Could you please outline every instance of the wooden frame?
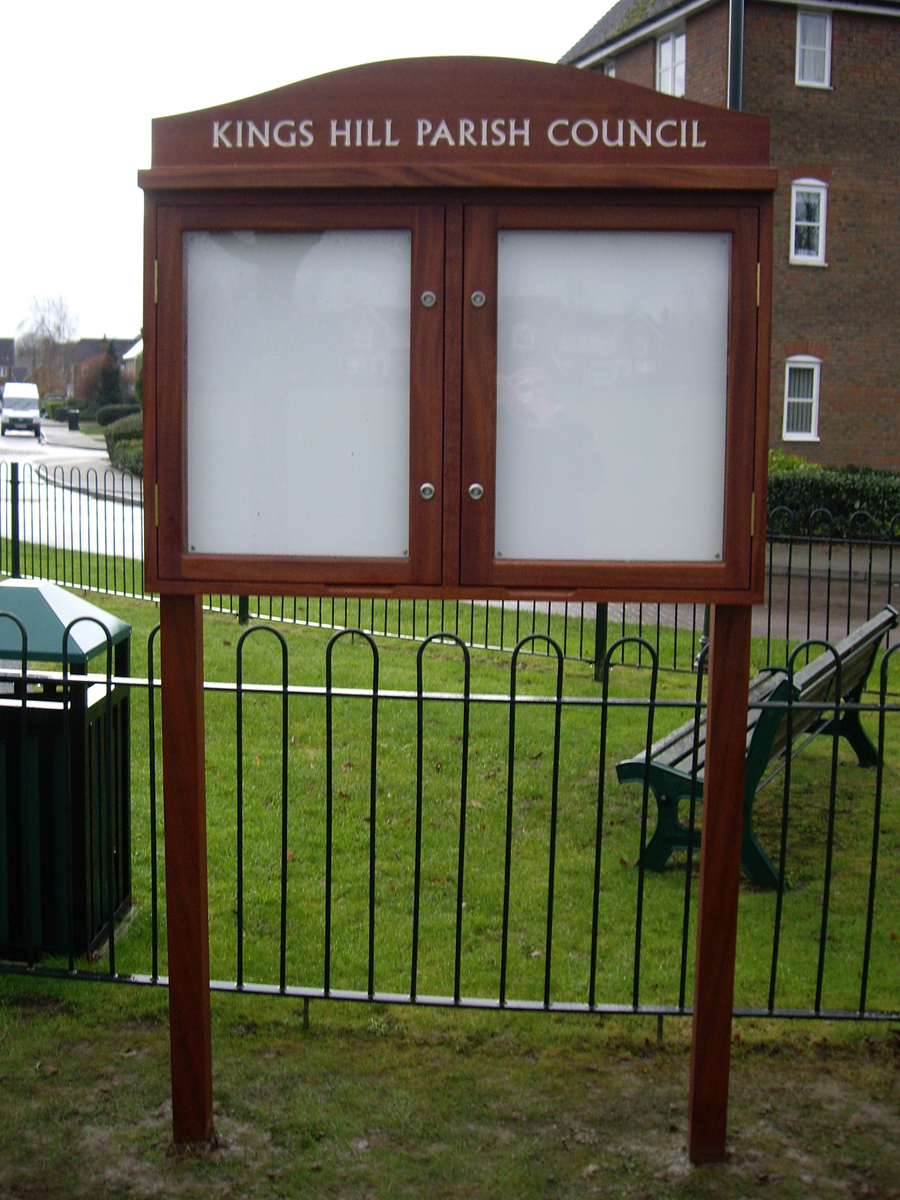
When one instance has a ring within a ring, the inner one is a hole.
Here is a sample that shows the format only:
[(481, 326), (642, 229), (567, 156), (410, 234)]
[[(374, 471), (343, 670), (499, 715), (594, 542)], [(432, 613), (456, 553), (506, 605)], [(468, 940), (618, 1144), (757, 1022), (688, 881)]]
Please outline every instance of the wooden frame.
[[(757, 308), (756, 287), (762, 232), (771, 219), (769, 197), (755, 193), (643, 193), (464, 189), (325, 192), (318, 190), (277, 194), (237, 192), (185, 193), (158, 198), (147, 230), (159, 290), (155, 372), (145, 383), (157, 397), (146, 438), (145, 462), (157, 485), (146, 523), (148, 585), (157, 590), (276, 594), (360, 594), (516, 598), (524, 595), (576, 600), (643, 599), (674, 601), (759, 602), (764, 584), (763, 540), (754, 534), (764, 513), (766, 392), (768, 374), (757, 371), (761, 336), (769, 319), (764, 294)], [(496, 239), (499, 228), (727, 231), (732, 237), (724, 550), (722, 563), (625, 563), (502, 561), (494, 558), (492, 497), (496, 374), (496, 305), (492, 302), (475, 318), (464, 301), (478, 281), (496, 280)], [(195, 230), (299, 231), (303, 230), (409, 228), (413, 238), (409, 511), (411, 552), (408, 559), (285, 557), (188, 553), (187, 542), (186, 369), (183, 234)], [(488, 483), (488, 502), (474, 509), (463, 491), (464, 482), (477, 476)], [(435, 501), (424, 503), (417, 490), (426, 479), (437, 487)], [(418, 300), (424, 290), (434, 290), (438, 303), (426, 310)]]
[[(443, 212), (435, 205), (281, 205), (266, 207), (224, 201), (218, 204), (164, 206), (158, 211), (159, 319), (158, 397), (156, 407), (156, 439), (152, 455), (159, 490), (158, 514), (148, 539), (148, 561), (156, 560), (155, 587), (189, 585), (190, 589), (229, 590), (240, 584), (269, 589), (274, 581), (286, 589), (309, 588), (327, 579), (335, 584), (420, 585), (440, 583), (440, 504), (426, 503), (417, 492), (421, 481), (441, 478), (441, 362), (443, 351), (442, 302), (426, 310), (417, 299), (443, 275)], [(343, 229), (396, 229), (409, 229), (412, 233), (409, 523), (410, 553), (407, 559), (276, 558), (269, 556), (190, 554), (187, 547), (186, 334), (183, 234), (193, 230), (291, 232)]]
[[(462, 457), (461, 582), (477, 588), (596, 588), (599, 582), (610, 595), (672, 594), (701, 596), (747, 593), (751, 586), (752, 509), (754, 489), (756, 306), (755, 267), (758, 260), (759, 214), (757, 207), (707, 207), (589, 204), (549, 205), (504, 205), (467, 208), (465, 295), (479, 287), (491, 286), (493, 302), (480, 311), (467, 307), (463, 344), (465, 432)], [(732, 238), (727, 394), (724, 551), (722, 563), (644, 562), (619, 563), (506, 561), (494, 555), (494, 489), (497, 365), (496, 285), (497, 275), (497, 235), (500, 229), (728, 232)], [(487, 504), (466, 502), (465, 487), (474, 478), (485, 484)]]

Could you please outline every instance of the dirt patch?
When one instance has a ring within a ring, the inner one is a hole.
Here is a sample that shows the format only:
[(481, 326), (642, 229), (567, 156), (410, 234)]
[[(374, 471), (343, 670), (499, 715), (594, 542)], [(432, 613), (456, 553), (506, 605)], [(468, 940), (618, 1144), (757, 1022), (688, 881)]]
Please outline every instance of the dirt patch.
[[(0, 1106), (0, 1200), (101, 1200), (115, 1196), (200, 1200), (225, 1195), (284, 1200), (364, 1200), (364, 1196), (538, 1200), (625, 1196), (650, 1200), (761, 1200), (900, 1199), (900, 1038), (890, 1032), (747, 1024), (734, 1048), (727, 1162), (693, 1169), (686, 1152), (690, 1026), (668, 1023), (664, 1046), (642, 1035), (637, 1021), (452, 1013), (330, 1006), (307, 1032), (282, 1000), (214, 998), (215, 1144), (173, 1151), (166, 1033), (143, 995), (116, 993), (115, 1022), (109, 1007), (94, 1021), (83, 1002), (76, 1033), (70, 1020), (60, 1041), (57, 1004), (24, 1004), (28, 1023), (7, 1020)], [(58, 1073), (48, 1077), (35, 1064), (59, 1064)]]
[(37, 993), (8, 994), (0, 997), (0, 1007), (11, 1011), (18, 1012), (23, 1019), (27, 1019), (31, 1016), (36, 1014), (44, 1016), (53, 1015), (67, 1015), (75, 1011), (73, 1005), (66, 1000), (56, 996)]

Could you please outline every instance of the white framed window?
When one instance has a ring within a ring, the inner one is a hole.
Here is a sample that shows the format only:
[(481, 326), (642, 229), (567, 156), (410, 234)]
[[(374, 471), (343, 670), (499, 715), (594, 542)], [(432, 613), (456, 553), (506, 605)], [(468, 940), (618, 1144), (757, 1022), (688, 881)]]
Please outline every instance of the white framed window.
[(658, 38), (656, 46), (656, 91), (680, 97), (685, 95), (685, 63), (686, 41), (685, 32), (673, 32)]
[(612, 78), (616, 78), (616, 64), (614, 59), (608, 59), (603, 64), (603, 74), (608, 77)]
[(796, 265), (826, 266), (825, 253), (828, 185), (820, 180), (805, 178), (793, 181), (791, 203), (790, 263)]
[(784, 414), (782, 440), (787, 441), (819, 441), (818, 430), (821, 360), (810, 355), (797, 355), (788, 358), (786, 364)]
[(831, 88), (831, 63), (832, 17), (831, 12), (811, 11), (800, 8), (797, 13), (796, 59), (795, 82), (797, 86), (823, 88)]

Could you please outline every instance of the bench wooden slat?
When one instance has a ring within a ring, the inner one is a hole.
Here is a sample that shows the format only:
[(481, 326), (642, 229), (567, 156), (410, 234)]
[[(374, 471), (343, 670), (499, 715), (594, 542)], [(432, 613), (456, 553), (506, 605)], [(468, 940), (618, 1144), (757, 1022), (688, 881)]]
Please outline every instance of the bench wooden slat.
[[(651, 748), (651, 760), (661, 761), (671, 766), (676, 766), (683, 760), (690, 761), (693, 753), (695, 721), (692, 717), (676, 729), (653, 744)], [(780, 678), (786, 678), (786, 673), (780, 670), (764, 671), (754, 677), (750, 684), (750, 705), (768, 699), (777, 686)], [(702, 767), (705, 758), (705, 746), (706, 716), (705, 709), (702, 709), (700, 718), (699, 755), (699, 763)], [(645, 755), (641, 753), (628, 761), (643, 762)], [(754, 726), (760, 710), (755, 708), (751, 714)]]
[[(835, 647), (836, 657), (826, 650), (794, 674), (795, 702), (791, 723), (792, 736), (796, 738), (819, 724), (828, 724), (829, 714), (801, 707), (805, 704), (822, 704), (833, 702), (837, 659), (841, 665), (841, 697), (842, 701), (857, 700), (872, 669), (880, 644), (887, 632), (897, 624), (897, 610), (887, 605), (880, 613), (841, 640)], [(769, 761), (783, 754), (787, 744), (787, 721), (785, 716), (777, 727), (768, 756)], [(858, 716), (852, 718), (858, 727)]]
[[(889, 607), (842, 640), (835, 648), (841, 663), (842, 694), (846, 697), (867, 680), (879, 644), (886, 631), (896, 624), (896, 611)], [(804, 703), (827, 703), (832, 697), (836, 659), (830, 652), (825, 651), (794, 674), (796, 708), (792, 722), (795, 735), (802, 733), (820, 718), (820, 714), (801, 708)], [(684, 762), (691, 763), (693, 754), (695, 722), (692, 718), (652, 745), (651, 759), (675, 767)], [(772, 669), (759, 673), (749, 684), (748, 749), (760, 712), (752, 706), (768, 699), (787, 673), (781, 669)], [(702, 769), (705, 759), (705, 738), (706, 718), (704, 710), (701, 716), (698, 744), (698, 769)], [(644, 762), (644, 753), (629, 761)]]
[[(804, 706), (832, 703), (839, 672), (841, 701), (857, 702), (874, 664), (881, 641), (889, 630), (897, 626), (898, 612), (890, 605), (839, 642), (832, 652), (827, 649), (795, 673), (791, 683), (785, 670), (766, 670), (751, 681), (748, 709), (744, 823), (741, 860), (750, 877), (762, 887), (777, 887), (778, 875), (752, 830), (752, 801), (768, 764), (787, 752), (788, 723), (786, 709), (752, 707), (773, 700), (784, 702), (793, 697), (790, 726), (792, 740), (810, 731), (823, 733), (834, 728), (835, 717), (826, 710)], [(686, 847), (689, 832), (677, 818), (678, 800), (694, 792), (698, 803), (702, 798), (706, 737), (705, 710), (698, 721), (691, 719), (652, 745), (648, 765), (644, 752), (616, 765), (619, 782), (647, 780), (657, 800), (657, 827), (645, 850), (645, 864), (659, 871), (674, 848)], [(877, 753), (859, 721), (859, 712), (838, 710), (837, 735), (847, 738), (862, 766), (876, 765)], [(700, 847), (700, 832), (694, 831), (694, 847)], [(697, 769), (694, 773), (695, 740)]]

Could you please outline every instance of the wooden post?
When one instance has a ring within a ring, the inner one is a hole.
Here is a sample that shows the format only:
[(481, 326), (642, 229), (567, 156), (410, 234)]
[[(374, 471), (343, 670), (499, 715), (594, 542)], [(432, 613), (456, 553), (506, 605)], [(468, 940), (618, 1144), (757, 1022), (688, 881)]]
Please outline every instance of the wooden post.
[(712, 613), (706, 751), (690, 1086), (688, 1149), (693, 1164), (723, 1160), (726, 1152), (727, 1113), (743, 814), (750, 649), (751, 606), (716, 606)]
[(202, 612), (200, 596), (160, 596), (162, 705), (162, 726), (170, 1033), (174, 1141), (178, 1143), (206, 1141), (212, 1134), (212, 1092), (205, 787)]

